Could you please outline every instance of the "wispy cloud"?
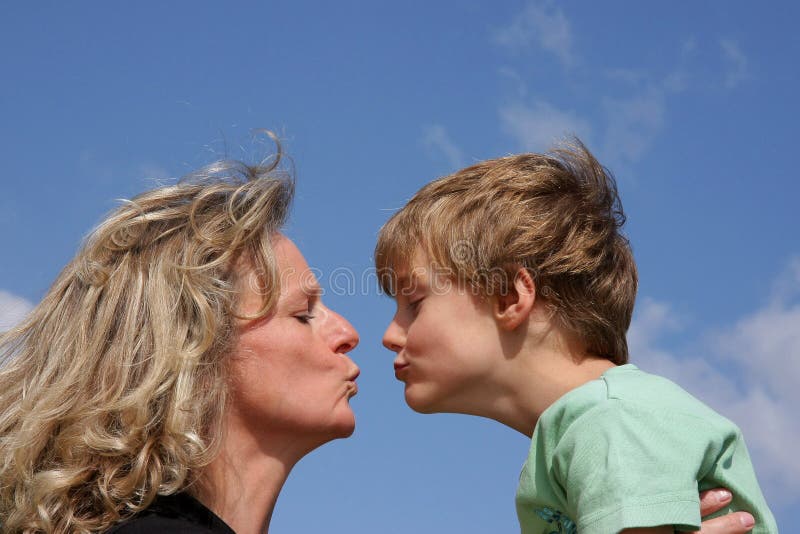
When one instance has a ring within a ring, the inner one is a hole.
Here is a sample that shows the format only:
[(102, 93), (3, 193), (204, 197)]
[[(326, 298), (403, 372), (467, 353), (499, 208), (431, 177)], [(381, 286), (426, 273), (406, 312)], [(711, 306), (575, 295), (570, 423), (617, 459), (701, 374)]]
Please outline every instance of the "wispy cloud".
[(571, 66), (574, 60), (572, 32), (570, 22), (559, 8), (553, 7), (550, 3), (530, 2), (525, 8), (509, 25), (494, 32), (494, 39), (497, 43), (515, 50), (525, 49), (534, 44), (555, 55), (564, 66)]
[(147, 181), (159, 183), (168, 180), (173, 177), (167, 170), (159, 165), (151, 163), (146, 163), (140, 165), (137, 171), (138, 177)]
[(599, 119), (594, 121), (571, 109), (560, 108), (541, 98), (529, 100), (514, 98), (499, 107), (501, 129), (512, 137), (522, 150), (540, 151), (548, 148), (556, 141), (570, 135), (578, 135), (589, 147), (594, 147), (593, 138), (595, 133), (601, 134), (602, 144), (596, 149), (602, 160), (615, 169), (624, 168), (641, 160), (653, 144), (664, 126), (666, 119), (669, 95), (680, 90), (680, 83), (671, 75), (659, 83), (651, 83), (641, 88), (634, 72), (619, 71), (612, 74), (632, 82), (635, 87), (624, 96), (607, 96), (599, 100), (598, 107), (602, 109)]
[[(551, 74), (547, 79), (548, 88), (559, 86), (581, 103), (582, 109), (596, 109), (602, 112), (584, 117), (566, 108), (559, 109), (548, 101), (551, 97), (542, 91), (528, 93), (528, 79), (522, 77), (519, 70), (507, 65), (500, 69), (500, 75), (511, 84), (513, 91), (498, 108), (502, 129), (513, 137), (524, 150), (538, 150), (546, 147), (566, 132), (585, 137), (593, 131), (603, 144), (593, 148), (605, 163), (619, 172), (638, 162), (645, 157), (668, 122), (670, 108), (677, 95), (712, 85), (719, 87), (719, 79), (710, 74), (708, 62), (698, 65), (698, 54), (710, 51), (693, 36), (677, 42), (674, 48), (673, 67), (657, 75), (646, 69), (612, 65), (592, 65), (576, 61), (580, 53), (573, 41), (570, 22), (558, 5), (548, 1), (531, 1), (509, 25), (492, 33), (493, 40), (514, 51), (537, 46), (554, 54), (564, 65), (576, 67)], [(717, 63), (716, 68), (725, 68), (724, 86), (734, 88), (749, 76), (748, 60), (736, 42), (727, 39), (712, 42), (711, 50)], [(590, 93), (584, 90), (586, 80), (603, 78), (608, 84), (592, 83)], [(591, 148), (591, 140), (584, 139)], [(720, 48), (712, 48), (717, 42)]]
[(792, 301), (800, 296), (800, 257), (793, 257), (783, 272), (778, 276), (772, 285), (772, 290), (770, 294), (770, 306), (779, 306)]
[(511, 89), (511, 94), (518, 99), (525, 99), (528, 95), (528, 90), (527, 85), (522, 77), (517, 70), (507, 66), (503, 66), (498, 69), (498, 73), (505, 83), (503, 84)]
[(618, 98), (608, 97), (604, 99), (603, 106), (606, 118), (603, 151), (604, 157), (617, 166), (623, 166), (639, 161), (650, 147), (659, 132), (663, 127), (666, 110), (665, 92), (661, 87), (652, 86), (640, 93), (631, 95), (626, 98)]
[(445, 127), (439, 124), (433, 124), (425, 127), (422, 135), (421, 142), (430, 152), (442, 155), (446, 160), (449, 166), (456, 170), (464, 165), (464, 158), (462, 150), (457, 146), (448, 133)]
[(734, 88), (747, 78), (748, 74), (748, 59), (741, 50), (736, 42), (728, 39), (721, 39), (720, 44), (727, 69), (724, 84), (726, 88)]
[(503, 106), (499, 111), (502, 126), (505, 131), (513, 137), (523, 150), (534, 151), (542, 151), (550, 147), (557, 141), (571, 135), (576, 135), (588, 143), (592, 134), (592, 129), (589, 121), (583, 119), (574, 111), (560, 109), (541, 99), (536, 99), (532, 103), (516, 102)]
[(743, 431), (763, 488), (769, 501), (779, 505), (796, 505), (800, 494), (800, 459), (790, 444), (800, 443), (800, 421), (796, 415), (796, 407), (800, 405), (800, 390), (796, 384), (800, 370), (800, 262), (793, 259), (787, 273), (778, 279), (783, 291), (787, 288), (787, 280), (791, 280), (791, 290), (720, 330), (704, 332), (703, 338), (704, 354), (683, 354), (663, 348), (665, 335), (680, 335), (680, 321), (668, 304), (645, 299), (639, 305), (628, 337), (634, 360), (646, 370), (667, 376), (738, 424)]
[(27, 313), (32, 309), (33, 305), (25, 299), (3, 290), (0, 290), (0, 332), (5, 331), (11, 328), (24, 318)]
[(624, 86), (614, 94), (608, 94), (601, 98), (601, 106), (604, 112), (602, 156), (614, 167), (625, 167), (642, 159), (653, 144), (667, 121), (670, 102), (678, 94), (687, 91), (691, 86), (691, 76), (683, 66), (677, 66), (670, 71), (662, 78), (656, 78), (641, 70), (629, 69), (609, 69), (604, 73), (609, 80), (619, 82)]
[(119, 169), (111, 162), (101, 154), (91, 148), (85, 148), (78, 153), (78, 169), (85, 180), (89, 180), (94, 184), (108, 185), (113, 183), (114, 179), (119, 177)]

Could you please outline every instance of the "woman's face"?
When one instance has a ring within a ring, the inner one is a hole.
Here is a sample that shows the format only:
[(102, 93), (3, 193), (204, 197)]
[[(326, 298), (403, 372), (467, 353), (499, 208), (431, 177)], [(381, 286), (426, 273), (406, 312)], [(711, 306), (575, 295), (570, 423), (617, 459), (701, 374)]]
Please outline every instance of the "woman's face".
[[(320, 299), (321, 288), (296, 245), (282, 234), (272, 240), (281, 280), (281, 293), (275, 309), (263, 319), (240, 323), (239, 336), (232, 355), (232, 417), (254, 436), (274, 436), (277, 432), (301, 440), (307, 436), (313, 443), (349, 436), (354, 431), (355, 419), (348, 400), (358, 391), (355, 380), (359, 373), (358, 366), (345, 354), (356, 346), (359, 340), (357, 333), (348, 321), (325, 306)], [(247, 270), (241, 277), (240, 315), (255, 314), (263, 303), (252, 270)]]

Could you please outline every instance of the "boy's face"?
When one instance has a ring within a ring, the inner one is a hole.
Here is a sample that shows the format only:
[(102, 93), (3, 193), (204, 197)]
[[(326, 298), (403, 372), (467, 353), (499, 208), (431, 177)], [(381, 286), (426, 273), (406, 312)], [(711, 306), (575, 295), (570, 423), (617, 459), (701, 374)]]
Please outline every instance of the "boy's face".
[(471, 287), (459, 285), (448, 272), (431, 265), (424, 251), (418, 249), (410, 268), (400, 274), (396, 298), (397, 310), (383, 337), (383, 345), (397, 354), (394, 363), (396, 377), (405, 383), (405, 400), (411, 408), (422, 413), (446, 412), (473, 413), (483, 405), (481, 392), (486, 390), (498, 357), (502, 358), (502, 350), (490, 300), (475, 293)]

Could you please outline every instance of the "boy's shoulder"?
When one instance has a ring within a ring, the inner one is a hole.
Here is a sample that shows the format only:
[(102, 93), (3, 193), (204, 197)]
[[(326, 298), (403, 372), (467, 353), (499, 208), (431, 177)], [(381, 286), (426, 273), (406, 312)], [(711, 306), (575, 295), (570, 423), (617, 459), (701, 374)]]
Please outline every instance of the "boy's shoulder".
[(628, 364), (607, 370), (599, 379), (591, 381), (565, 394), (542, 414), (539, 423), (541, 430), (560, 437), (569, 430), (583, 429), (584, 427), (595, 428), (604, 421), (621, 417), (631, 420), (639, 420), (646, 427), (648, 421), (658, 422), (660, 427), (667, 424), (698, 426), (721, 436), (730, 436), (740, 432), (735, 424), (715, 411), (667, 378), (644, 372), (634, 365)]
[(625, 364), (611, 369), (602, 375), (601, 379), (604, 383), (608, 401), (619, 401), (620, 406), (632, 409), (637, 409), (656, 413), (667, 412), (672, 415), (698, 419), (709, 422), (715, 422), (726, 427), (734, 424), (688, 392), (676, 383), (662, 376), (645, 372), (632, 364)]
[[(580, 531), (586, 530), (615, 532), (635, 525), (620, 522), (621, 502), (633, 513), (641, 513), (652, 519), (652, 513), (666, 513), (672, 523), (697, 527), (700, 522), (696, 500), (698, 488), (728, 487), (736, 496), (738, 508), (756, 513), (757, 521), (766, 525), (764, 532), (777, 532), (772, 517), (760, 491), (741, 432), (736, 425), (710, 408), (668, 379), (644, 372), (632, 365), (624, 365), (610, 369), (599, 378), (570, 391), (547, 409), (537, 423), (528, 458), (520, 478), (518, 502), (527, 503), (526, 495), (538, 495), (537, 485), (545, 472), (550, 487), (560, 488), (562, 499), (578, 495), (572, 515)], [(672, 507), (692, 503), (677, 518)], [(582, 511), (580, 503), (592, 505)]]

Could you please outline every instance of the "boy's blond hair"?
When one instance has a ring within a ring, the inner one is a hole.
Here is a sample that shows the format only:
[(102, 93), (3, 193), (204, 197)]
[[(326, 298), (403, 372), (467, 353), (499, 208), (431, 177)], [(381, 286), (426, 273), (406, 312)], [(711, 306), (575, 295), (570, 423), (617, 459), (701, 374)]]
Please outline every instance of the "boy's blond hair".
[(548, 303), (558, 324), (581, 339), (588, 353), (623, 365), (628, 359), (626, 332), (630, 324), (637, 287), (637, 271), (628, 239), (620, 233), (625, 217), (613, 177), (578, 139), (544, 154), (523, 154), (485, 161), (429, 183), (384, 225), (379, 234), (375, 257), (379, 278), (384, 291), (393, 295), (397, 292), (397, 274), (410, 267), (418, 245), (426, 252), (433, 265), (488, 296), (507, 290), (510, 276), (521, 266), (528, 270), (536, 283), (537, 297)]

